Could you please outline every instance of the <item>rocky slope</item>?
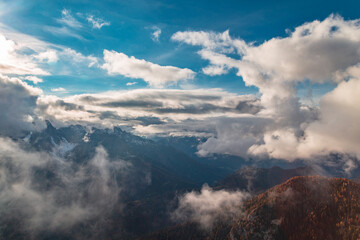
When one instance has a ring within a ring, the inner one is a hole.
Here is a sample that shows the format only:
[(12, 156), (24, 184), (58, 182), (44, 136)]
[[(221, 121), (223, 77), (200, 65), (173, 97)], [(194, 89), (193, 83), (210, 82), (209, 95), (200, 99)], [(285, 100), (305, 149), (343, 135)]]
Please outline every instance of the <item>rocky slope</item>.
[(272, 188), (267, 191), (252, 198), (239, 208), (243, 208), (244, 213), (228, 222), (219, 221), (211, 230), (203, 230), (194, 222), (188, 222), (145, 237), (142, 239), (240, 239), (244, 240), (281, 239), (293, 240), (302, 239), (343, 239), (354, 240), (360, 238), (360, 184), (343, 178), (328, 178), (316, 176), (308, 177), (294, 177), (283, 183)]

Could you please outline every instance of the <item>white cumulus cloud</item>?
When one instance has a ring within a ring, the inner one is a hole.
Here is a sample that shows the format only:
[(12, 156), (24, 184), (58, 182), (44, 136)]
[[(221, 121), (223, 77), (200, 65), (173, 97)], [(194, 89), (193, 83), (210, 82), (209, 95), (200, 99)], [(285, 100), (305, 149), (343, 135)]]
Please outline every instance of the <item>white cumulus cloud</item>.
[(152, 63), (142, 59), (137, 59), (132, 56), (130, 57), (123, 53), (112, 51), (104, 50), (104, 59), (105, 63), (101, 66), (110, 74), (119, 74), (131, 78), (138, 78), (142, 79), (150, 85), (156, 87), (160, 87), (164, 86), (168, 84), (173, 84), (179, 81), (184, 80), (188, 80), (194, 78), (195, 73), (191, 70), (186, 68), (184, 69), (172, 66), (161, 66), (157, 64)]
[[(359, 101), (357, 92), (358, 87), (360, 54), (360, 20), (344, 20), (341, 16), (332, 15), (322, 21), (309, 22), (297, 27), (286, 37), (275, 37), (260, 44), (246, 43), (240, 39), (230, 38), (228, 30), (222, 33), (206, 32), (178, 32), (171, 36), (173, 40), (200, 47), (198, 54), (204, 59), (209, 61), (209, 65), (202, 68), (204, 73), (210, 75), (218, 75), (227, 73), (231, 69), (237, 70), (237, 75), (242, 77), (247, 86), (256, 86), (259, 90), (262, 109), (256, 116), (271, 119), (261, 128), (255, 122), (246, 129), (237, 126), (243, 122), (217, 126), (217, 135), (200, 146), (199, 152), (202, 156), (208, 153), (218, 153), (233, 154), (242, 156), (255, 155), (293, 160), (293, 159), (337, 152), (360, 155), (355, 146), (360, 144), (360, 128), (355, 123), (359, 121), (358, 112)], [(319, 106), (309, 106), (302, 104), (297, 96), (296, 84), (306, 81), (315, 84), (330, 83), (337, 84), (336, 88), (321, 99)], [(236, 148), (235, 139), (236, 132), (239, 137), (238, 142), (245, 143)], [(251, 132), (255, 128), (263, 130), (255, 135)], [(231, 54), (237, 54), (239, 58), (234, 58)]]

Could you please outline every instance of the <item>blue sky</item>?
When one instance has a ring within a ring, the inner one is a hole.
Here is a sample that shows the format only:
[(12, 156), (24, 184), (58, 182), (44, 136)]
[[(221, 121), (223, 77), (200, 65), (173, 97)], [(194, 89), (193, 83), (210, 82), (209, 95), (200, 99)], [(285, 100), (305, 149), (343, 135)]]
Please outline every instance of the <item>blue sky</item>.
[[(222, 32), (226, 30), (230, 30), (230, 36), (259, 44), (274, 37), (286, 37), (286, 29), (291, 29), (304, 23), (318, 19), (323, 20), (332, 13), (337, 13), (346, 19), (353, 19), (358, 17), (358, 10), (360, 5), (359, 1), (347, 1), (340, 4), (336, 1), (213, 1), (75, 1), (2, 1), (0, 19), (3, 24), (19, 32), (30, 35), (47, 42), (67, 47), (77, 51), (85, 56), (90, 55), (102, 59), (104, 49), (111, 50), (161, 65), (188, 68), (197, 73), (195, 78), (187, 82), (197, 88), (221, 88), (231, 92), (240, 93), (257, 93), (257, 87), (245, 87), (244, 82), (232, 70), (227, 74), (216, 76), (209, 76), (201, 73), (201, 69), (208, 63), (197, 54), (198, 47), (171, 41), (171, 36), (178, 31), (207, 31)], [(67, 89), (66, 93), (52, 92), (52, 94), (63, 95), (89, 92), (97, 92), (118, 89), (129, 89), (149, 87), (147, 83), (139, 79), (134, 79), (118, 75), (110, 76), (102, 69), (89, 69), (82, 67), (70, 74), (63, 75), (58, 70), (63, 67), (61, 61), (53, 65), (52, 75), (43, 77), (44, 82), (38, 84), (45, 92), (50, 93), (50, 89), (61, 87)], [(59, 29), (63, 28), (65, 23), (59, 22), (65, 9), (80, 27), (67, 27), (69, 33), (61, 33)], [(90, 15), (107, 23), (99, 29), (93, 28), (87, 19)], [(322, 87), (318, 86), (314, 94), (322, 94), (332, 88), (328, 84)], [(152, 38), (152, 34), (158, 29), (162, 30), (157, 41)], [(178, 83), (167, 87), (174, 88), (181, 88)], [(130, 82), (137, 82), (137, 84), (126, 86)]]

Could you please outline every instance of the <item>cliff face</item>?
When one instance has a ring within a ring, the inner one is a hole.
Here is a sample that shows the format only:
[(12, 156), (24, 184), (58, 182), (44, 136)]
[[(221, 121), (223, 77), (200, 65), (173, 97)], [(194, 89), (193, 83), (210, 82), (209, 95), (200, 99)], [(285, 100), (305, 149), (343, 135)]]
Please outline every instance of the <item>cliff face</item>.
[(243, 207), (245, 213), (229, 222), (218, 222), (210, 231), (198, 230), (196, 223), (188, 222), (152, 235), (145, 239), (246, 239), (252, 240), (261, 239), (286, 239), (290, 240), (303, 239), (332, 239), (336, 240), (341, 239), (360, 239), (360, 184), (343, 178), (328, 178), (316, 176), (310, 177), (295, 177), (260, 194), (247, 201)]

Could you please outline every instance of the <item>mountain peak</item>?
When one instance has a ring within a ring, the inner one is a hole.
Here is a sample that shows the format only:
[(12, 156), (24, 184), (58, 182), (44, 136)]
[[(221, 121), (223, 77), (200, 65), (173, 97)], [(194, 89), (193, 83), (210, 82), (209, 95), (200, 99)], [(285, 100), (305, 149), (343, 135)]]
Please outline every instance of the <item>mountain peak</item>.
[(48, 130), (49, 129), (55, 129), (55, 128), (49, 120), (45, 120), (45, 122)]

